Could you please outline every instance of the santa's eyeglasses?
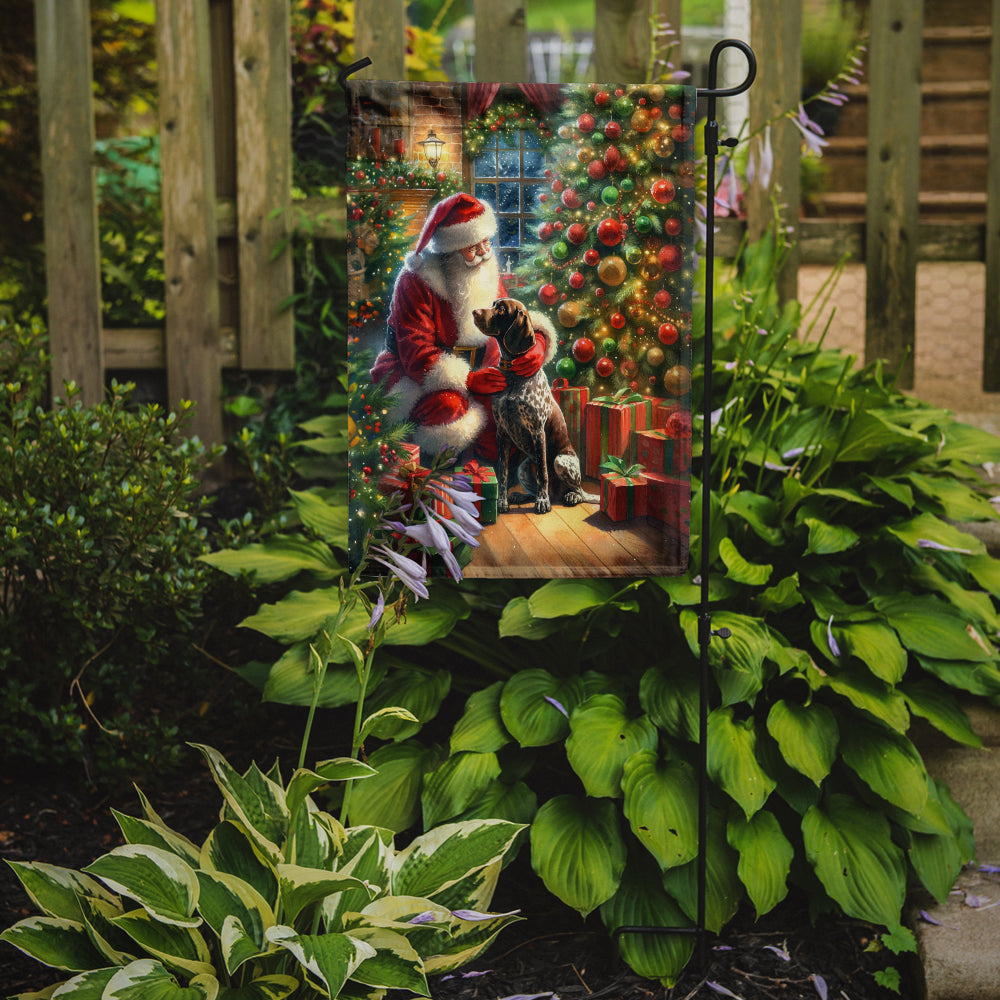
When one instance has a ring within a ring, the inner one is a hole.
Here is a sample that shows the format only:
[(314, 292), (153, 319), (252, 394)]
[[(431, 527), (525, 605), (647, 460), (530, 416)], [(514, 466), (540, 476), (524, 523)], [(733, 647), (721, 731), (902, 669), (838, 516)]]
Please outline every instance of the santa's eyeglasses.
[(475, 244), (461, 248), (460, 252), (466, 260), (472, 260), (476, 255), (483, 256), (488, 254), (492, 247), (491, 239), (487, 238)]

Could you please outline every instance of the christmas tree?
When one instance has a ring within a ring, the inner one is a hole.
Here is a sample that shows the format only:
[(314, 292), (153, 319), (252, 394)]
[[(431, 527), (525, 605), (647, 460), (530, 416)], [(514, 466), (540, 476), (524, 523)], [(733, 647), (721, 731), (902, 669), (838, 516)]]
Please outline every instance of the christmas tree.
[(587, 87), (564, 87), (564, 102), (555, 122), (557, 139), (549, 151), (552, 165), (546, 174), (550, 189), (539, 196), (537, 238), (519, 267), (520, 298), (549, 314), (561, 336), (554, 374), (602, 396), (623, 390), (674, 399), (686, 406), (690, 383), (692, 258), (695, 172), (692, 158), (694, 90), (677, 85), (649, 84), (616, 88), (594, 84)]

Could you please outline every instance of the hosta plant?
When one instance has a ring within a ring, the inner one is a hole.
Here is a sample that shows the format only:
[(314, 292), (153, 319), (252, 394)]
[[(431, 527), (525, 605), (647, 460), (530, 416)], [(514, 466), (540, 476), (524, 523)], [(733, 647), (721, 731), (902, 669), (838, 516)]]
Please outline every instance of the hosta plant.
[(200, 846), (167, 826), (141, 794), (142, 819), (115, 813), (126, 841), (79, 872), (42, 863), (10, 863), (40, 913), (5, 929), (1, 939), (70, 977), (38, 996), (88, 1000), (276, 1000), (286, 997), (381, 998), (392, 988), (429, 997), (427, 975), (453, 969), (476, 957), (517, 914), (487, 912), (502, 862), (522, 827), (500, 820), (446, 824), (397, 850), (391, 831), (373, 826), (346, 827), (317, 807), (311, 795), (328, 783), (371, 778), (372, 768), (350, 757), (297, 769), (286, 785), (275, 767), (265, 774), (255, 765), (241, 775), (215, 750), (201, 746), (224, 802), (220, 820)]

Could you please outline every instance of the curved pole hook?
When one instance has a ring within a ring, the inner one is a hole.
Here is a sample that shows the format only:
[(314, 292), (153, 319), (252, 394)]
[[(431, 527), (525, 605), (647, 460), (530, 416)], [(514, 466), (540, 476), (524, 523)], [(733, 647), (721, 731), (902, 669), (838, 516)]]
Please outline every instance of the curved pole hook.
[[(723, 39), (714, 46), (710, 55), (708, 73), (709, 87), (697, 89), (697, 96), (711, 98), (734, 96), (742, 93), (749, 89), (755, 79), (757, 71), (756, 57), (749, 44), (741, 40), (735, 39)], [(745, 80), (737, 86), (729, 88), (717, 88), (718, 61), (721, 54), (727, 48), (736, 48), (742, 51), (747, 59), (748, 71)]]
[(372, 64), (372, 59), (367, 56), (343, 68), (337, 76), (337, 83), (342, 89), (346, 91), (346, 85), (348, 77)]

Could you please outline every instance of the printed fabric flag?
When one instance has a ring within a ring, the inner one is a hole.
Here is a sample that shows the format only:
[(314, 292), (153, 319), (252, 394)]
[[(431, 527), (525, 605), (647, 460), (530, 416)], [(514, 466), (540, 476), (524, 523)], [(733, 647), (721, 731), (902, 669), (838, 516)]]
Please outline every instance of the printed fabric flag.
[(696, 252), (694, 88), (673, 84), (466, 84), (351, 80), (347, 168), (350, 389), (349, 442), (352, 570), (367, 552), (419, 562), (425, 571), (468, 577), (628, 577), (678, 574), (687, 568), (690, 509), (692, 292)]

